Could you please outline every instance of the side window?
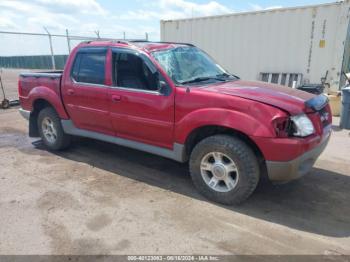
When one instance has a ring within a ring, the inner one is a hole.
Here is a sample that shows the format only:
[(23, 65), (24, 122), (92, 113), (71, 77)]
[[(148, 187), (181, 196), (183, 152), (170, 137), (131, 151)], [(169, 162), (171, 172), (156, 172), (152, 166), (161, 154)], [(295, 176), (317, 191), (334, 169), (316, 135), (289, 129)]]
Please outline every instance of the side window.
[(157, 74), (153, 73), (150, 68), (141, 57), (137, 55), (132, 53), (122, 52), (113, 52), (113, 81), (115, 86), (128, 88), (144, 90), (157, 91), (159, 86), (157, 76)]
[(72, 75), (73, 79), (77, 82), (96, 84), (105, 84), (105, 68), (106, 52), (79, 52), (76, 57), (74, 63), (72, 70)]
[(72, 78), (76, 81), (78, 81), (78, 76), (80, 64), (82, 54), (81, 53), (77, 53), (73, 66), (72, 71), (72, 75), (71, 73)]

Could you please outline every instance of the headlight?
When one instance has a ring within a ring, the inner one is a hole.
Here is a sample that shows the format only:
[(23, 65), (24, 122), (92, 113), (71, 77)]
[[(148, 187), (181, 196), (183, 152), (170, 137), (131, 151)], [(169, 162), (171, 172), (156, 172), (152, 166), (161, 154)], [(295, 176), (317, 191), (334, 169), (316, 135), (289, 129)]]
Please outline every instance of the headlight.
[(304, 114), (299, 114), (301, 115), (293, 116), (290, 118), (294, 125), (293, 135), (295, 136), (304, 137), (308, 136), (314, 133), (315, 131), (314, 127), (310, 119)]

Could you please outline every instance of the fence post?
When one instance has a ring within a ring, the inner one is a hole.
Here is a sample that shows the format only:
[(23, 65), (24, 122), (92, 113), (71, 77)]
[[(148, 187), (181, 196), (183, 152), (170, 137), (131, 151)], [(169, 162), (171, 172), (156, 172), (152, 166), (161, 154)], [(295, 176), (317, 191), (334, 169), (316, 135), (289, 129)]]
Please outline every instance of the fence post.
[(66, 34), (68, 49), (70, 55), (71, 51), (70, 41), (68, 29), (66, 29)]
[(100, 39), (100, 34), (99, 30), (95, 30), (97, 31), (94, 31), (98, 39)]
[(51, 53), (52, 69), (54, 69), (55, 71), (56, 67), (54, 54), (52, 42), (52, 37), (50, 33), (49, 32), (45, 26), (44, 29), (47, 33), (49, 38), (50, 48)]
[(147, 42), (149, 37), (147, 32), (145, 34), (146, 40)]

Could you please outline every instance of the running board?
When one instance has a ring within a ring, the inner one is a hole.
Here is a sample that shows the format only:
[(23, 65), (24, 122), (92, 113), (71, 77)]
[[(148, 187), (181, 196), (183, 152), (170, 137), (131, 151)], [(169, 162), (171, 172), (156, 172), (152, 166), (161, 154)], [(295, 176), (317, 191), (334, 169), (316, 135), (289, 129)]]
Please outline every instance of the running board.
[(78, 128), (74, 126), (73, 122), (70, 120), (61, 120), (61, 122), (63, 129), (66, 134), (90, 138), (107, 142), (127, 147), (135, 149), (153, 154), (174, 160), (180, 162), (186, 162), (185, 152), (185, 148), (183, 144), (174, 143), (173, 150), (163, 148), (142, 143), (103, 134)]

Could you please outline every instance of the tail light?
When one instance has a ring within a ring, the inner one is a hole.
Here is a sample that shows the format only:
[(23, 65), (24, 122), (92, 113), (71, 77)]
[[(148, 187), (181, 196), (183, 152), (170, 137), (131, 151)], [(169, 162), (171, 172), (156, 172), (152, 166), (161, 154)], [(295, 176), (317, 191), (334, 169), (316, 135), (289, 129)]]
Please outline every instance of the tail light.
[(20, 78), (18, 81), (18, 93), (20, 97), (22, 94), (22, 84)]

